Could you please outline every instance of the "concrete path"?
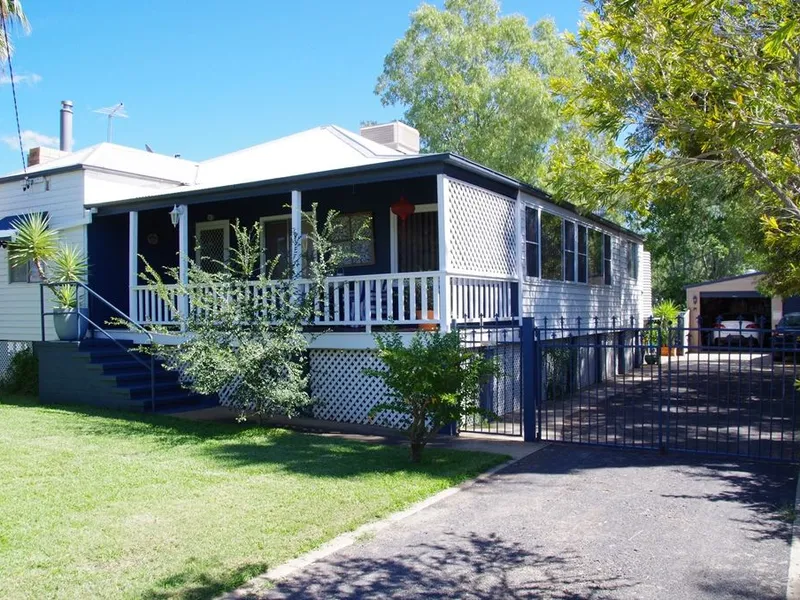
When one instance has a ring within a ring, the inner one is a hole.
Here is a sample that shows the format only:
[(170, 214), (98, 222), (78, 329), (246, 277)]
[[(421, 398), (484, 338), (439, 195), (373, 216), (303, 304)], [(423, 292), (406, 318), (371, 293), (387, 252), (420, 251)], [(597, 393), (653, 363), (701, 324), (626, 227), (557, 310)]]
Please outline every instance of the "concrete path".
[(584, 447), (551, 445), (527, 457), (483, 483), (479, 483), (313, 565), (258, 597), (263, 598), (555, 598), (568, 599), (599, 598), (757, 599), (784, 598), (786, 587), (796, 468), (787, 465), (753, 464), (735, 461)]

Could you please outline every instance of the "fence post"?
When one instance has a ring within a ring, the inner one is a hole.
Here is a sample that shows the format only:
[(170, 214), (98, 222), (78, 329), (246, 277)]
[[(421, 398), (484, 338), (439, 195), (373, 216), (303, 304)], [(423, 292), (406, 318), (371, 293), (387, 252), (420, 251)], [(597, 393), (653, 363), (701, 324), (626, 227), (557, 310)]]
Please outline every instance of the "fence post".
[(539, 404), (540, 384), (539, 372), (540, 356), (539, 343), (534, 334), (534, 322), (532, 317), (523, 317), (522, 322), (521, 336), (523, 392), (522, 403), (523, 425), (523, 439), (527, 442), (532, 442), (536, 440), (536, 411)]

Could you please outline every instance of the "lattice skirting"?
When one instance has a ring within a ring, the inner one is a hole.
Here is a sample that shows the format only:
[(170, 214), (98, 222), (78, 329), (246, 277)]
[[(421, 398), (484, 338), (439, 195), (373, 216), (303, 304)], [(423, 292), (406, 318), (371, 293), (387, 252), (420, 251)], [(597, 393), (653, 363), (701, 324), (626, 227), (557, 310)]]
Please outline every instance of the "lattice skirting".
[(521, 412), (522, 379), (521, 348), (519, 344), (509, 344), (492, 348), (485, 352), (487, 356), (495, 358), (498, 362), (500, 370), (500, 374), (492, 379), (485, 385), (481, 395), (481, 403), (483, 407), (490, 410), (502, 418), (507, 418)]
[(32, 347), (32, 342), (26, 341), (0, 341), (0, 379), (4, 376), (11, 364), (12, 357), (18, 352)]
[(403, 417), (395, 413), (383, 413), (372, 422), (367, 414), (374, 405), (390, 400), (386, 387), (380, 379), (363, 374), (364, 368), (381, 369), (383, 365), (375, 350), (353, 350), (321, 349), (310, 351), (310, 380), (311, 392), (316, 401), (314, 412), (316, 418), (340, 422), (378, 425), (395, 428), (404, 426)]

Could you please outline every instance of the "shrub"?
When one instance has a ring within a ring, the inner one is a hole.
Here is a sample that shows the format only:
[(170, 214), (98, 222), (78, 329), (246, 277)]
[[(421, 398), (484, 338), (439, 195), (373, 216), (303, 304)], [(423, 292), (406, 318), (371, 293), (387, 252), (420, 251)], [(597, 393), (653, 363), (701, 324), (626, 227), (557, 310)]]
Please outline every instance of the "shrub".
[(499, 372), (497, 362), (475, 351), (463, 348), (458, 330), (446, 333), (421, 331), (415, 334), (407, 347), (397, 332), (375, 336), (379, 356), (386, 368), (382, 370), (367, 369), (364, 373), (381, 379), (389, 389), (392, 400), (373, 407), (370, 412), (371, 419), (385, 411), (393, 411), (404, 415), (405, 431), (410, 441), (411, 462), (419, 462), (424, 447), (443, 427), (454, 422), (459, 424), (466, 415), (479, 415), (490, 418), (497, 418), (491, 412), (479, 407), (477, 402), (482, 385)]
[(12, 356), (9, 367), (6, 372), (0, 380), (0, 391), (10, 394), (17, 394), (34, 396), (38, 395), (38, 361), (32, 349), (28, 348), (17, 352)]

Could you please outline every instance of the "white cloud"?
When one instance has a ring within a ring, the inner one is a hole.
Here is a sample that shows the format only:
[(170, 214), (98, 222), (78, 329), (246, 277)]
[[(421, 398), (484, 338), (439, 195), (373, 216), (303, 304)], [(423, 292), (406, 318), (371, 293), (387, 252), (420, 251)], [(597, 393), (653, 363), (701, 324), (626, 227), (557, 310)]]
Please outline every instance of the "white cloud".
[[(30, 74), (18, 74), (14, 76), (14, 82), (17, 84), (21, 84), (34, 85), (42, 81), (42, 77), (34, 72)], [(11, 83), (11, 79), (10, 75), (3, 73), (5, 74), (0, 75), (0, 85), (6, 85)]]
[[(44, 146), (55, 148), (59, 148), (59, 138), (47, 135), (30, 130), (24, 130), (22, 133), (22, 141), (24, 150), (26, 151), (33, 147)], [(19, 144), (18, 136), (14, 135), (7, 135), (0, 138), (1, 141), (12, 149), (17, 149)]]

